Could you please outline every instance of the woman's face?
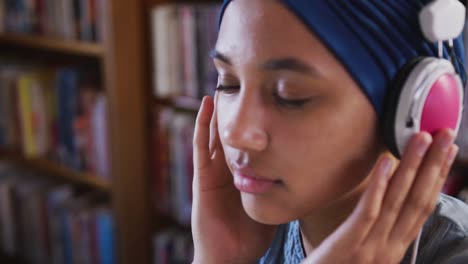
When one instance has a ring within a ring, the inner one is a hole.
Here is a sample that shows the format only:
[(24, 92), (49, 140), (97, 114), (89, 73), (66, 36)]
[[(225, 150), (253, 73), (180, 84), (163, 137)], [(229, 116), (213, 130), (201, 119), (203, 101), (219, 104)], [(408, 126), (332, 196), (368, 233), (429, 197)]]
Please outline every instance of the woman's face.
[[(229, 5), (224, 15), (213, 57), (219, 75), (216, 99), (218, 129), (227, 164), (233, 174), (235, 184), (241, 191), (242, 203), (249, 216), (261, 223), (278, 224), (297, 219), (330, 206), (344, 199), (364, 181), (379, 153), (376, 113), (367, 98), (343, 67), (317, 38), (287, 9), (277, 1), (236, 0)], [(254, 180), (242, 176), (251, 176), (258, 179)]]

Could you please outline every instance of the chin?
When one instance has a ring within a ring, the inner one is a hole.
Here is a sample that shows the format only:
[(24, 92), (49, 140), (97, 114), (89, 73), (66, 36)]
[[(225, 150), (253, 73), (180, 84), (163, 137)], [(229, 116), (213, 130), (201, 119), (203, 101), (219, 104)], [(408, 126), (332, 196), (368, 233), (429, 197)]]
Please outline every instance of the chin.
[(248, 193), (241, 193), (241, 198), (243, 207), (248, 216), (257, 222), (264, 224), (271, 225), (277, 225), (287, 223), (296, 219), (297, 219), (297, 216), (288, 212), (288, 210), (281, 206), (277, 203), (273, 202), (269, 197), (250, 194)]

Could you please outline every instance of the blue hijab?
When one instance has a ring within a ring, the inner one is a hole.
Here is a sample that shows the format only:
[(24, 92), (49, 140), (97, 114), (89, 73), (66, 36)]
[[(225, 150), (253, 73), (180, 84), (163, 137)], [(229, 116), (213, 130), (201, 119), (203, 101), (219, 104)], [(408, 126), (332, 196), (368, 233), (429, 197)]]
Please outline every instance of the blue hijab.
[[(422, 56), (438, 56), (437, 44), (426, 41), (420, 28), (418, 18), (419, 10), (431, 0), (391, 0), (341, 1), (281, 0), (280, 2), (296, 15), (328, 48), (344, 66), (365, 93), (373, 105), (378, 115), (382, 117), (386, 92), (398, 70), (415, 57)], [(464, 48), (461, 36), (454, 41), (454, 53), (456, 54), (455, 67), (464, 82), (466, 81)], [(221, 10), (219, 22), (220, 26), (226, 8), (232, 0), (224, 0)], [(448, 48), (444, 47), (444, 57), (449, 59)]]

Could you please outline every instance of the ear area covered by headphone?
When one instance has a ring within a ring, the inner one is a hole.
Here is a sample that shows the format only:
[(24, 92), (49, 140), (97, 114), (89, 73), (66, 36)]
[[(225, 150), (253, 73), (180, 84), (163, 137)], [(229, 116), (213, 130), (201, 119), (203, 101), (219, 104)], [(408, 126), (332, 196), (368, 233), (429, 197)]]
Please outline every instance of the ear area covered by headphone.
[(396, 144), (395, 123), (396, 111), (402, 88), (403, 88), (404, 84), (412, 70), (424, 57), (420, 56), (415, 58), (411, 60), (402, 67), (394, 78), (388, 90), (386, 97), (384, 110), (383, 125), (382, 129), (384, 141), (387, 147), (394, 156), (400, 158), (398, 148)]
[(426, 131), (433, 135), (441, 129), (446, 128), (452, 129), (457, 133), (460, 126), (463, 106), (463, 86), (460, 78), (456, 73), (454, 68), (449, 60), (430, 57), (419, 57), (412, 60), (408, 63), (399, 71), (390, 88), (386, 100), (386, 105), (384, 114), (383, 133), (384, 140), (388, 148), (397, 158), (401, 158), (403, 152), (407, 143), (413, 135), (422, 131)]

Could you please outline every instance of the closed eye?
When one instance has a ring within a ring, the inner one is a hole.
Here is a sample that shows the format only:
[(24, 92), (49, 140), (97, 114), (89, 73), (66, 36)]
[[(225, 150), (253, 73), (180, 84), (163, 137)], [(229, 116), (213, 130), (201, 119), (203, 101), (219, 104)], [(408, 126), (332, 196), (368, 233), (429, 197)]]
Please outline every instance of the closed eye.
[(285, 107), (294, 108), (299, 108), (303, 107), (306, 103), (312, 100), (311, 98), (292, 99), (287, 99), (283, 98), (276, 93), (273, 94), (273, 95), (277, 104)]
[(237, 92), (240, 88), (240, 86), (238, 85), (218, 85), (215, 90), (221, 92), (228, 93), (226, 94), (231, 94)]

